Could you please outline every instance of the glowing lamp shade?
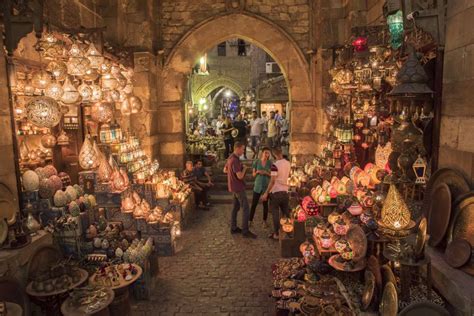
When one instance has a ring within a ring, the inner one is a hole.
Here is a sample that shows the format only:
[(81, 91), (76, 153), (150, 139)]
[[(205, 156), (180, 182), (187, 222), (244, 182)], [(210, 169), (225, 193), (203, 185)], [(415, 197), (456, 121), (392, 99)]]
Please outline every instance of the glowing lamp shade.
[(367, 50), (368, 39), (365, 37), (359, 36), (352, 42), (352, 46), (353, 46), (355, 51), (358, 52), (363, 52)]
[(106, 90), (112, 90), (118, 88), (119, 84), (119, 83), (115, 77), (112, 73), (106, 73), (102, 75), (101, 80), (101, 84), (103, 89)]
[(77, 90), (81, 97), (83, 102), (87, 102), (91, 100), (93, 91), (89, 84), (82, 83), (82, 84), (78, 86)]
[(33, 73), (32, 80), (31, 82), (33, 87), (37, 89), (45, 89), (51, 82), (51, 76), (48, 72), (43, 70), (40, 70)]
[(52, 73), (51, 74), (56, 80), (61, 81), (65, 79), (66, 79), (67, 73), (67, 66), (64, 62), (60, 61), (51, 61), (46, 68), (48, 72)]
[(418, 154), (418, 158), (414, 162), (412, 167), (414, 171), (416, 176), (416, 180), (415, 183), (420, 184), (425, 184), (426, 182), (426, 173), (427, 165), (425, 160), (419, 155)]
[(397, 189), (394, 185), (391, 185), (389, 189), (388, 193), (383, 205), (381, 213), (381, 220), (383, 225), (391, 229), (396, 230), (400, 230), (404, 229), (409, 226), (411, 220), (411, 216), (410, 212), (406, 203)]
[(44, 127), (51, 128), (59, 124), (61, 117), (61, 111), (59, 106), (57, 102), (53, 99), (49, 97), (37, 97), (29, 102), (26, 107), (27, 115), (28, 120), (35, 125), (39, 127)]
[(120, 110), (122, 115), (130, 115), (132, 113), (131, 110), (130, 104), (128, 100), (128, 98), (127, 98), (121, 102), (120, 106)]
[(90, 66), (90, 60), (84, 57), (70, 57), (67, 63), (68, 73), (73, 76), (83, 76), (86, 72), (86, 71)]
[(63, 88), (63, 94), (61, 98), (61, 101), (66, 104), (74, 104), (81, 101), (81, 96), (77, 89), (76, 88), (71, 82), (68, 77), (67, 78), (62, 88)]
[(107, 183), (111, 180), (113, 172), (113, 170), (105, 156), (101, 151), (99, 154), (99, 160), (100, 160), (97, 172), (99, 181), (103, 183)]
[(90, 100), (92, 102), (97, 102), (101, 100), (103, 95), (101, 88), (97, 85), (93, 84), (90, 86), (92, 92)]
[(403, 21), (403, 15), (401, 10), (400, 10), (395, 13), (387, 17), (387, 23), (391, 37), (391, 46), (393, 49), (397, 49), (402, 45), (403, 41), (404, 28)]
[(100, 67), (104, 60), (104, 58), (100, 52), (97, 49), (93, 43), (91, 43), (88, 48), (88, 49), (85, 54), (88, 59), (90, 62), (90, 67), (96, 69)]
[(90, 140), (90, 135), (87, 135), (80, 150), (79, 155), (79, 163), (82, 168), (86, 170), (95, 169), (99, 164), (99, 154), (94, 147), (93, 143), (94, 142)]
[(99, 74), (97, 69), (89, 67), (85, 72), (83, 76), (82, 77), (83, 80), (88, 81), (94, 81), (98, 78)]
[(363, 211), (363, 209), (361, 205), (359, 203), (355, 202), (348, 208), (349, 213), (351, 213), (351, 215), (356, 216), (360, 215)]
[(90, 112), (92, 120), (98, 123), (107, 123), (111, 121), (113, 117), (113, 106), (111, 103), (107, 102), (96, 102), (91, 108), (91, 112)]
[(41, 143), (43, 147), (48, 148), (52, 148), (56, 145), (57, 141), (55, 136), (50, 133), (46, 134), (41, 137)]
[(320, 242), (322, 247), (326, 249), (328, 249), (332, 247), (334, 243), (334, 241), (330, 233), (326, 230), (322, 233), (322, 234), (320, 238)]
[(51, 82), (46, 88), (44, 92), (46, 96), (50, 97), (56, 100), (60, 100), (62, 96), (64, 91), (62, 85), (56, 82)]
[(63, 129), (57, 139), (57, 144), (61, 146), (68, 146), (69, 144), (69, 138), (64, 130)]
[(293, 222), (294, 221), (288, 218), (285, 218), (280, 220), (280, 223), (282, 227), (282, 230), (286, 233), (292, 233), (294, 229)]

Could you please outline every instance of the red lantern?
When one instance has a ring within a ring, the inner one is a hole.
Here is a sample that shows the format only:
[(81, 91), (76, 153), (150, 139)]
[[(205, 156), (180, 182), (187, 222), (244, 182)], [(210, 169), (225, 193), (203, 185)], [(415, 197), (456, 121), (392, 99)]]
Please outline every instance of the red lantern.
[(367, 45), (368, 41), (366, 37), (359, 36), (352, 42), (352, 46), (353, 46), (355, 51), (358, 52), (362, 52), (367, 50)]

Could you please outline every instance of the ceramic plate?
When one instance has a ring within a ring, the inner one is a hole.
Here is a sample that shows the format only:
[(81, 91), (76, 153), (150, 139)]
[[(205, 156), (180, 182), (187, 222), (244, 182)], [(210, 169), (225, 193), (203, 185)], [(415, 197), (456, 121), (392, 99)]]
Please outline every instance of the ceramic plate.
[(440, 183), (432, 190), (431, 195), (432, 204), (430, 209), (429, 216), (429, 225), (428, 230), (430, 235), (429, 244), (434, 247), (439, 245), (443, 240), (447, 230), (449, 224), (449, 220), (451, 212), (451, 206), (452, 200), (450, 188), (446, 183)]
[(0, 218), (6, 218), (8, 225), (13, 225), (16, 221), (16, 215), (19, 211), (19, 207), (13, 194), (9, 188), (4, 184), (0, 182)]
[(382, 298), (379, 308), (380, 315), (387, 316), (395, 316), (397, 315), (398, 307), (398, 298), (397, 291), (395, 285), (391, 282), (389, 282), (385, 285)]

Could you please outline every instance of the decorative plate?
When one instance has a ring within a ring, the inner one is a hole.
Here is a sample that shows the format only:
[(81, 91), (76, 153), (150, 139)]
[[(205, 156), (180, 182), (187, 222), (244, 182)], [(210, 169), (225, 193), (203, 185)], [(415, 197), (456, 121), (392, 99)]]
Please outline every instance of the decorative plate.
[(447, 230), (449, 224), (449, 220), (451, 212), (451, 206), (452, 200), (450, 188), (446, 183), (439, 183), (431, 192), (431, 197), (432, 203), (429, 214), (429, 221), (428, 230), (430, 235), (429, 244), (434, 247), (439, 245), (443, 240)]
[(384, 289), (381, 302), (379, 308), (380, 315), (387, 316), (395, 316), (397, 315), (398, 307), (398, 298), (397, 291), (395, 286), (392, 282), (388, 282), (385, 286)]
[(351, 272), (355, 272), (363, 270), (366, 266), (366, 260), (364, 259), (360, 260), (356, 262), (352, 261), (346, 261), (342, 258), (340, 254), (336, 254), (336, 255), (331, 256), (328, 261), (329, 265), (330, 265), (335, 269), (340, 271)]
[(367, 264), (367, 268), (371, 271), (375, 278), (375, 283), (380, 292), (382, 289), (382, 277), (380, 265), (378, 260), (375, 256), (371, 255), (368, 259)]
[(381, 267), (382, 276), (383, 284), (384, 288), (385, 287), (387, 283), (392, 283), (395, 285), (397, 284), (396, 281), (395, 275), (393, 273), (391, 267), (386, 264)]
[(297, 293), (295, 292), (297, 291), (291, 290), (283, 290), (281, 293), (281, 297), (285, 299), (291, 298), (295, 297)]
[(416, 235), (414, 249), (414, 253), (416, 256), (420, 256), (422, 254), (426, 240), (427, 232), (427, 221), (426, 217), (423, 217), (420, 222), (418, 228), (417, 234)]
[(470, 243), (464, 239), (454, 239), (447, 247), (445, 253), (445, 259), (448, 264), (454, 268), (458, 268), (466, 264), (470, 260), (472, 248)]
[(450, 316), (450, 313), (442, 307), (438, 305), (431, 302), (421, 302), (413, 303), (408, 306), (401, 311), (398, 315), (401, 316), (416, 316), (420, 315), (441, 316)]
[(8, 225), (13, 225), (16, 221), (16, 215), (19, 210), (19, 206), (16, 201), (12, 192), (4, 183), (0, 183), (0, 218), (5, 218)]
[(373, 273), (370, 270), (366, 269), (365, 274), (365, 286), (363, 291), (361, 300), (362, 304), (362, 310), (367, 310), (369, 307), (373, 299), (375, 291), (375, 277)]
[(455, 239), (466, 239), (473, 247), (474, 243), (474, 192), (470, 192), (461, 198), (460, 203), (455, 204), (452, 218), (448, 232), (447, 241), (450, 242)]
[(356, 261), (360, 260), (366, 256), (367, 248), (367, 239), (365, 234), (361, 226), (357, 225), (351, 225), (345, 237), (347, 241), (348, 241), (353, 252), (353, 258), (352, 260)]
[(426, 186), (425, 197), (423, 203), (425, 217), (430, 218), (429, 214), (431, 210), (433, 204), (431, 198), (433, 189), (437, 187), (439, 183), (444, 183), (448, 185), (450, 189), (452, 200), (454, 202), (458, 201), (459, 197), (464, 194), (470, 191), (470, 186), (469, 184), (461, 173), (453, 169), (447, 168), (441, 168), (431, 175), (428, 182)]

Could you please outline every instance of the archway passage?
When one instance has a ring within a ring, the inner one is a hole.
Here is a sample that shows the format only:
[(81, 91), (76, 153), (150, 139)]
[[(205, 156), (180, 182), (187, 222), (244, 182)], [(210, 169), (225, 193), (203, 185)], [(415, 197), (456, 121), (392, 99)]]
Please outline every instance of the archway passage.
[(238, 97), (239, 99), (244, 96), (243, 89), (244, 89), (240, 84), (240, 83), (233, 79), (228, 77), (222, 76), (218, 76), (207, 81), (200, 85), (196, 90), (194, 97), (197, 101), (201, 98), (205, 98), (215, 90), (220, 87), (225, 87), (232, 90)]
[(158, 110), (159, 123), (158, 130), (161, 164), (167, 167), (182, 167), (184, 152), (184, 106), (183, 98), (186, 87), (186, 81), (191, 70), (200, 56), (212, 47), (228, 39), (238, 37), (264, 49), (280, 66), (287, 82), (291, 107), (290, 114), (292, 128), (291, 133), (291, 154), (298, 155), (304, 155), (316, 153), (316, 142), (315, 138), (317, 117), (310, 74), (310, 66), (294, 40), (278, 26), (266, 19), (254, 15), (239, 13), (232, 13), (209, 19), (193, 27), (177, 44), (166, 59), (162, 73), (161, 87), (163, 98)]

